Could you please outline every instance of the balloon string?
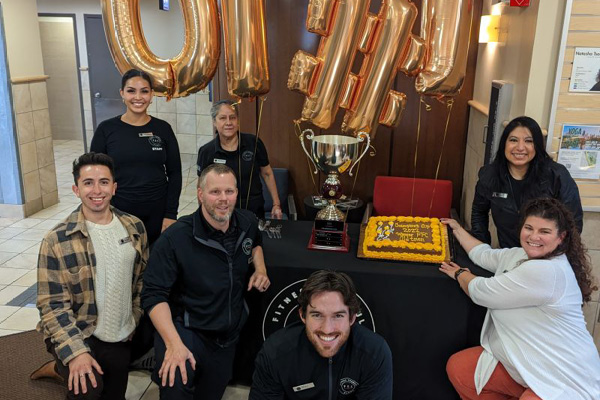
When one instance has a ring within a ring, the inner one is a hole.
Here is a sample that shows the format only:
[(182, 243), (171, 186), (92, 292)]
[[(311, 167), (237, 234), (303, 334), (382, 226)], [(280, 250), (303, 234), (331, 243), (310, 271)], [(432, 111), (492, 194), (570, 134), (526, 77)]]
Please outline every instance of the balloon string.
[[(242, 210), (242, 206), (241, 199), (242, 195), (241, 190), (242, 186), (241, 163), (241, 129), (242, 131), (241, 124), (241, 118), (239, 118), (239, 109), (238, 111), (238, 133), (237, 131), (238, 137), (238, 175), (237, 175), (239, 182), (239, 187), (240, 189), (238, 199), (236, 203), (238, 203), (238, 207)], [(235, 108), (241, 103), (241, 99), (231, 105)], [(246, 203), (246, 210), (248, 205)]]
[[(266, 97), (259, 97), (260, 101), (259, 108), (259, 112), (257, 124), (257, 130), (255, 140), (254, 152), (253, 152), (251, 168), (249, 182), (246, 199), (246, 209), (248, 209), (249, 199), (253, 174), (255, 166), (255, 162), (254, 161), (256, 157), (257, 148), (261, 129), (261, 124), (263, 107), (266, 100)], [(240, 157), (240, 153), (238, 150), (238, 157)]]
[(449, 122), (451, 114), (453, 107), (454, 99), (447, 99), (447, 109), (448, 113), (443, 137), (442, 145), (438, 162), (436, 170), (434, 185), (433, 191), (431, 199), (429, 211), (429, 215), (431, 215), (431, 211), (433, 206), (433, 202), (435, 195), (437, 181), (442, 158), (446, 139), (448, 130)]
[(431, 106), (424, 101), (423, 95), (420, 96), (418, 114), (418, 118), (417, 135), (415, 147), (415, 152), (413, 170), (413, 183), (411, 197), (411, 210), (410, 214), (412, 217), (413, 213), (414, 197), (415, 192), (416, 176), (417, 165), (418, 155), (418, 147), (420, 138), (421, 124), (422, 108), (421, 104), (425, 104), (426, 111), (431, 111)]
[[(311, 168), (310, 162), (308, 158), (306, 158), (306, 161), (309, 172), (313, 185), (316, 194), (320, 194), (316, 183), (314, 178), (314, 174)], [(296, 132), (297, 138), (298, 138), (302, 135), (300, 124), (300, 120), (293, 120)]]

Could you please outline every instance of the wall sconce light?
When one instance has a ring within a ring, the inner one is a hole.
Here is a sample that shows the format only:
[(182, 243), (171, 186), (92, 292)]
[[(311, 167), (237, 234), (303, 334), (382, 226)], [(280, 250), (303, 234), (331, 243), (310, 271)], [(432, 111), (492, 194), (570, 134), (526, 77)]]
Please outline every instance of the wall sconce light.
[(490, 43), (499, 41), (499, 35), (500, 15), (482, 15), (481, 19), (479, 37), (479, 43)]

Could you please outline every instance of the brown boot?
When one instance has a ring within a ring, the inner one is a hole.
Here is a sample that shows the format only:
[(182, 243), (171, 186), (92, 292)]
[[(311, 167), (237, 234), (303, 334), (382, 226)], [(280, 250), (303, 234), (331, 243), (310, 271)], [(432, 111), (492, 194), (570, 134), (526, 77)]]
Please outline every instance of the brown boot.
[(49, 379), (54, 381), (60, 384), (64, 384), (64, 379), (60, 376), (56, 370), (56, 364), (55, 359), (47, 362), (37, 369), (31, 373), (30, 378), (32, 380), (44, 379)]

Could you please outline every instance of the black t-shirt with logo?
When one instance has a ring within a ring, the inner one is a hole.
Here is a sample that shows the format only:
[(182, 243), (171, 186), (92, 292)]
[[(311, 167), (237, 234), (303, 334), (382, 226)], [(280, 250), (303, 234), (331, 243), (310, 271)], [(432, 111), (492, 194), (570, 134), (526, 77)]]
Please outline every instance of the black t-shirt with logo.
[(156, 201), (166, 196), (166, 204), (165, 217), (176, 219), (178, 206), (182, 185), (181, 162), (178, 144), (174, 133), (170, 125), (165, 121), (152, 117), (148, 123), (142, 126), (134, 126), (121, 121), (122, 117), (118, 116), (101, 122), (94, 133), (90, 149), (94, 152), (107, 154), (113, 159), (115, 168), (115, 180), (118, 184), (115, 198), (121, 198), (129, 202), (135, 202)]
[[(260, 179), (260, 168), (269, 165), (268, 155), (265, 147), (261, 139), (252, 134), (241, 133), (239, 148), (234, 151), (227, 151), (222, 148), (218, 136), (210, 142), (199, 148), (197, 163), (198, 176), (203, 169), (212, 164), (217, 163), (225, 164), (234, 170), (238, 181), (238, 200), (237, 207), (240, 207), (241, 201), (241, 208), (250, 210), (260, 217), (264, 212), (263, 208), (264, 202), (262, 194), (262, 185)], [(250, 179), (250, 175), (252, 175), (248, 205), (246, 205), (246, 201)]]

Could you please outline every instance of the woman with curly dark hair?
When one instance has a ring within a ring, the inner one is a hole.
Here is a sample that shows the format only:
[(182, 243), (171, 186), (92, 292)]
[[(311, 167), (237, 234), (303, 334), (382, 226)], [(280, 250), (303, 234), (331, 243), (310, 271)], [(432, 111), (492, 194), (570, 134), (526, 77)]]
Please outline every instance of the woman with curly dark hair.
[(473, 237), (454, 220), (441, 220), (450, 228), (473, 262), (494, 273), (490, 278), (478, 277), (454, 263), (442, 263), (440, 270), (458, 282), (462, 290), (477, 304), (488, 308), (481, 335), (481, 345), (455, 353), (448, 362), (447, 371), (450, 380), (462, 399), (494, 399), (517, 398), (522, 400), (547, 399), (564, 400), (583, 399), (587, 400), (600, 399), (600, 358), (591, 336), (587, 330), (581, 304), (590, 300), (592, 292), (597, 289), (592, 282), (590, 262), (571, 213), (560, 200), (544, 198), (531, 200), (521, 209), (520, 238), (521, 247), (505, 249), (494, 249)]
[(583, 214), (578, 188), (565, 166), (553, 161), (544, 148), (544, 138), (539, 124), (533, 118), (522, 116), (514, 119), (506, 126), (499, 141), (498, 149), (493, 162), (481, 168), (472, 205), (471, 220), (471, 234), (482, 242), (491, 243), (491, 237), (488, 226), (490, 209), (496, 227), (499, 245), (503, 248), (519, 247), (519, 234), (520, 208), (529, 200), (540, 197), (559, 199), (573, 213), (578, 231), (582, 232)]

